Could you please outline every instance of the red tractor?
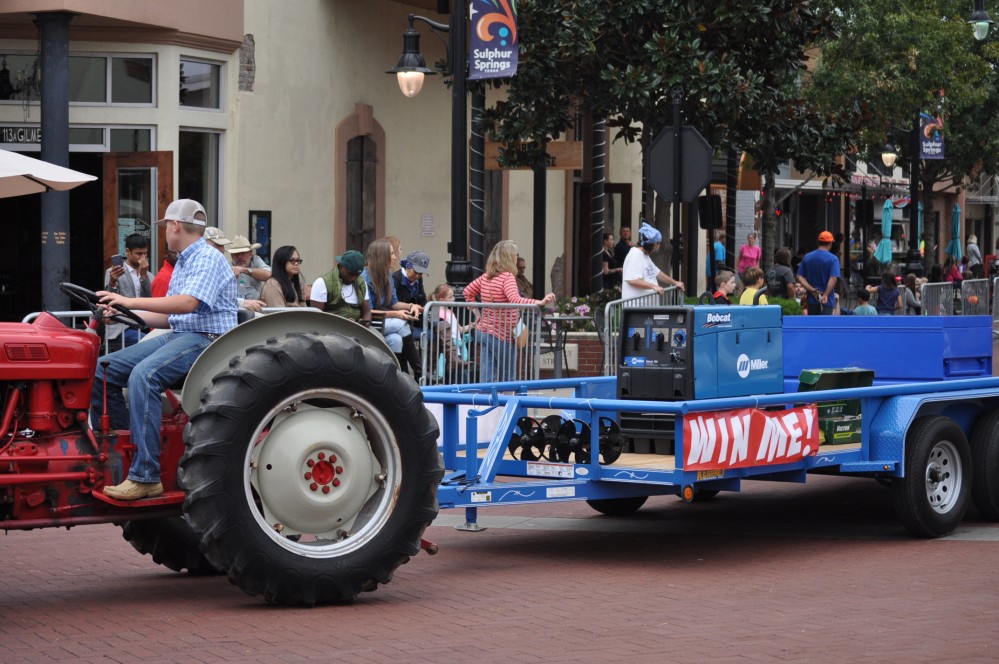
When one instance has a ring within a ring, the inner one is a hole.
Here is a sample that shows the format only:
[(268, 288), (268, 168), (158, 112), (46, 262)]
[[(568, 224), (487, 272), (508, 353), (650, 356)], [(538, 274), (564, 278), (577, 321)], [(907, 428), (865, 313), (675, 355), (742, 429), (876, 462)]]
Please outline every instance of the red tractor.
[[(135, 449), (128, 431), (108, 430), (106, 414), (96, 431), (89, 422), (89, 408), (101, 340), (92, 331), (72, 329), (45, 312), (32, 323), (0, 323), (0, 379), (5, 385), (0, 426), (0, 524), (5, 531), (113, 522), (122, 525), (124, 539), (165, 567), (195, 574), (223, 572), (242, 590), (277, 604), (304, 605), (349, 600), (390, 580), (395, 569), (419, 551), (423, 532), (437, 514), (437, 486), (444, 472), (437, 448), (438, 428), (414, 381), (401, 372), (380, 336), (342, 318), (310, 310), (264, 315), (236, 327), (207, 348), (186, 378), (182, 391), (164, 393), (161, 457), (163, 496), (124, 503), (105, 496), (101, 489), (125, 478)], [(97, 295), (73, 284), (62, 284), (69, 297), (97, 313)], [(143, 323), (131, 312), (120, 308), (115, 319), (137, 327)]]

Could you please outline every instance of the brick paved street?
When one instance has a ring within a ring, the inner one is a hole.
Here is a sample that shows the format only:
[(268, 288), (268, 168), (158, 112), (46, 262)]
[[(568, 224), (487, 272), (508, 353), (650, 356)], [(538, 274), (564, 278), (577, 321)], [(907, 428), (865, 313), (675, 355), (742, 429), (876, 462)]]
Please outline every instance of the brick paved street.
[(672, 497), (653, 498), (635, 517), (612, 519), (598, 515), (583, 503), (480, 510), (483, 533), (461, 533), (450, 527), (464, 520), (462, 511), (446, 511), (427, 534), (442, 547), (437, 557), (421, 554), (399, 570), (393, 582), (349, 605), (299, 609), (277, 609), (244, 594), (221, 577), (196, 578), (169, 572), (136, 553), (113, 526), (11, 533), (0, 538), (5, 581), (0, 592), (0, 660), (7, 662), (240, 662), (265, 661), (382, 662), (630, 662), (700, 661), (879, 662), (995, 661), (999, 607), (999, 525), (982, 523), (972, 512), (958, 535), (938, 541), (913, 540), (904, 533), (892, 513), (890, 491), (870, 480), (812, 477), (807, 486), (748, 482), (744, 494), (724, 494), (709, 504), (684, 505)]

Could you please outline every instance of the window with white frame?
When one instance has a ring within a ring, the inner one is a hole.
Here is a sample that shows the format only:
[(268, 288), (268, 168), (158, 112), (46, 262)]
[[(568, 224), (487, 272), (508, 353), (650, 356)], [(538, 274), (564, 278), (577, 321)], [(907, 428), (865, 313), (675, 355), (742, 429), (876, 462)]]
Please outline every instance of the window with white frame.
[(181, 129), (179, 133), (178, 166), (177, 170), (179, 174), (178, 191), (180, 198), (190, 198), (200, 202), (208, 213), (209, 225), (219, 226), (220, 216), (219, 196), (221, 151), (221, 132), (198, 129)]
[[(154, 96), (156, 67), (154, 55), (148, 54), (71, 54), (68, 63), (68, 93), (70, 105), (111, 105), (152, 106), (155, 102)], [(22, 103), (37, 103), (40, 98), (40, 64), (36, 55), (18, 54), (6, 54), (0, 64), (0, 80), (8, 81), (10, 85), (0, 85), (0, 102), (11, 101)]]
[(179, 100), (182, 107), (205, 109), (221, 109), (221, 91), (222, 69), (221, 64), (187, 58), (181, 58), (180, 63)]

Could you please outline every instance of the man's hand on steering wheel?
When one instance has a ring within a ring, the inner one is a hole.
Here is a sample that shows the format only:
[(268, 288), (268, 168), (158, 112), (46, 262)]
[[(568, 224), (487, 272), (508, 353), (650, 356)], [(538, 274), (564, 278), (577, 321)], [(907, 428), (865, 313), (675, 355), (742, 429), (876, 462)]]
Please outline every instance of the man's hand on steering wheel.
[[(107, 319), (137, 329), (145, 329), (149, 326), (141, 317), (126, 306), (114, 300), (128, 300), (118, 294), (105, 291), (96, 293), (80, 286), (66, 282), (60, 284), (60, 289), (69, 296), (71, 300), (89, 309), (93, 317), (98, 320), (103, 320)], [(112, 312), (108, 316), (108, 311)]]

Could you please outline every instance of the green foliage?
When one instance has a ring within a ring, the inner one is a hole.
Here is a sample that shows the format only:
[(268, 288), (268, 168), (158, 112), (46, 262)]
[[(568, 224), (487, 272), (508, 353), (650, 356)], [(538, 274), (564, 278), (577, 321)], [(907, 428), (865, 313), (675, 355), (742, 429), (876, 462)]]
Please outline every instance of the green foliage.
[[(816, 144), (830, 133), (826, 123), (809, 111), (797, 85), (805, 63), (804, 50), (821, 38), (834, 35), (829, 12), (815, 12), (807, 0), (729, 0), (724, 3), (706, 3), (695, 0), (637, 0), (609, 3), (604, 0), (524, 0), (519, 9), (520, 65), (517, 76), (504, 81), (508, 97), (484, 113), (485, 128), (507, 147), (500, 154), (504, 164), (531, 165), (545, 143), (571, 128), (575, 104), (597, 117), (609, 118), (617, 137), (629, 141), (646, 140), (672, 122), (670, 88), (683, 85), (685, 122), (698, 127), (712, 145), (735, 143), (746, 147), (764, 168), (787, 160), (799, 144)], [(809, 154), (805, 161), (822, 163), (824, 159)], [(832, 162), (826, 149), (825, 162)]]
[[(604, 309), (607, 303), (621, 298), (620, 288), (615, 288), (603, 290), (590, 296), (574, 296), (561, 299), (557, 301), (553, 312), (563, 316), (587, 316), (594, 317), (598, 311)], [(575, 321), (571, 323), (566, 323), (571, 331), (596, 331), (594, 320), (588, 321)]]
[(922, 170), (923, 191), (929, 191), (935, 183), (972, 176), (979, 171), (999, 173), (999, 105), (995, 69), (999, 61), (999, 47), (993, 34), (986, 42), (976, 42), (967, 21), (974, 5), (970, 0), (836, 0), (842, 18), (839, 39), (824, 44), (820, 61), (807, 92), (816, 102), (833, 107), (861, 101), (866, 122), (858, 141), (859, 153), (874, 161), (886, 141), (894, 136), (903, 163), (912, 159), (911, 130), (917, 109), (944, 115), (947, 160), (926, 161)]
[(803, 309), (799, 301), (795, 299), (781, 298), (773, 297), (775, 298), (768, 298), (768, 303), (772, 305), (779, 305), (781, 308), (784, 316), (793, 315), (799, 315), (803, 314)]

